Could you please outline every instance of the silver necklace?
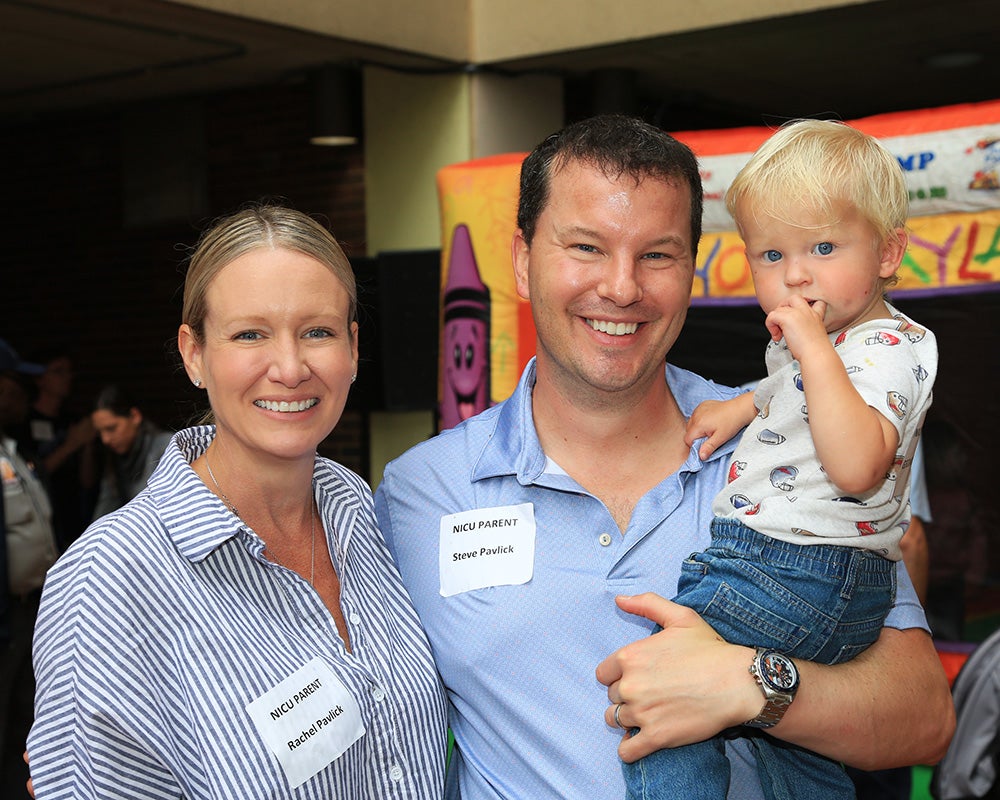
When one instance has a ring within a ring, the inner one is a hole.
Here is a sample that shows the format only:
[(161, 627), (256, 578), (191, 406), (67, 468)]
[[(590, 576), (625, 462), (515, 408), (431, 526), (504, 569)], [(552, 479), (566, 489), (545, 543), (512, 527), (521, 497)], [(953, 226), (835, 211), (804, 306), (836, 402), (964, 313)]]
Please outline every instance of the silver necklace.
[(207, 451), (205, 452), (205, 463), (209, 474), (220, 496), (224, 503), (235, 516), (240, 517), (240, 515), (236, 507), (222, 490), (215, 476), (210, 464)]
[[(315, 551), (316, 547), (315, 526), (315, 520), (316, 514), (315, 503), (310, 501), (310, 525), (311, 551), (310, 586), (315, 587)], [(208, 472), (223, 502), (234, 515), (242, 519), (236, 507), (222, 490), (209, 462), (207, 449), (205, 455), (205, 464)], [(290, 570), (276, 555), (273, 551), (265, 545), (265, 549), (270, 551), (272, 558), (280, 565)]]

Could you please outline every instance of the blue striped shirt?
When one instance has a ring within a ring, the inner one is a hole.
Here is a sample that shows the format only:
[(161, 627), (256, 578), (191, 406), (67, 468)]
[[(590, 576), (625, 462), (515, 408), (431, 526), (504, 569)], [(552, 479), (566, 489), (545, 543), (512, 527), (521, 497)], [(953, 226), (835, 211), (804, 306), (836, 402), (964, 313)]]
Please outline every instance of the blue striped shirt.
[[(329, 460), (317, 458), (314, 473), (315, 494), (341, 584), (341, 604), (353, 647), (348, 654), (320, 597), (299, 575), (264, 558), (264, 543), (211, 492), (189, 466), (211, 443), (215, 430), (203, 426), (176, 434), (145, 490), (124, 508), (96, 522), (50, 571), (46, 581), (35, 637), (36, 719), (28, 740), (36, 798), (364, 798), (436, 798), (442, 794), (446, 733), (445, 702), (426, 639), (375, 521), (370, 490), (358, 476)], [(316, 658), (329, 669), (358, 706), (365, 733), (335, 759), (295, 788), (246, 708)]]

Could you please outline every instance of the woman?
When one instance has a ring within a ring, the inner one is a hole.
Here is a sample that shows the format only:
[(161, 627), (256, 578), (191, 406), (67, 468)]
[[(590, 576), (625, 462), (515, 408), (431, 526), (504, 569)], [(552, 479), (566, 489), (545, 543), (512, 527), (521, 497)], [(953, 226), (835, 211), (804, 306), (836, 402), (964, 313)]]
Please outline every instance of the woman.
[(133, 398), (119, 385), (108, 385), (100, 391), (95, 401), (91, 419), (92, 424), (106, 450), (106, 463), (92, 519), (96, 520), (124, 505), (144, 489), (172, 436), (147, 420)]
[(181, 431), (174, 437), (147, 488), (120, 512), (93, 525), (49, 573), (36, 633), (37, 717), (28, 742), (36, 797), (313, 798), (435, 798), (442, 794), (446, 730), (444, 698), (423, 633), (376, 525), (370, 491), (358, 475), (316, 454), (316, 448), (339, 421), (358, 361), (355, 281), (345, 256), (324, 228), (300, 213), (275, 207), (255, 207), (222, 220), (200, 239), (187, 274), (178, 344), (189, 379), (207, 393), (216, 424)]

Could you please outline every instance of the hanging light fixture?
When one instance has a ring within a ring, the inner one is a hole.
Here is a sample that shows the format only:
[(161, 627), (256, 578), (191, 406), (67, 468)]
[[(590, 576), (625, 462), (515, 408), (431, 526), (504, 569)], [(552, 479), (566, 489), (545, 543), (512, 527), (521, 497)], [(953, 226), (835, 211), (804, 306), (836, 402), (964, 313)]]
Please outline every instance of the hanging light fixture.
[(361, 76), (358, 70), (344, 66), (328, 64), (314, 71), (310, 76), (312, 100), (312, 127), (310, 142), (317, 145), (331, 145), (340, 146), (357, 144), (361, 134)]

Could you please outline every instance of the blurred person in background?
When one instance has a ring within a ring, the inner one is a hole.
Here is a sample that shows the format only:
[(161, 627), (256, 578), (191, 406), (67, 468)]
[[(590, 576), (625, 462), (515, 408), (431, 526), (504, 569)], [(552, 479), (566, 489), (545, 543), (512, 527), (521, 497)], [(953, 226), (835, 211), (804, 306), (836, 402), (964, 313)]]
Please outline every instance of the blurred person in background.
[(106, 458), (98, 496), (92, 517), (93, 521), (123, 506), (145, 488), (147, 481), (155, 469), (173, 433), (163, 430), (147, 419), (130, 393), (120, 385), (112, 384), (102, 389), (95, 400), (91, 421), (105, 449)]
[(89, 414), (80, 415), (73, 410), (70, 403), (73, 383), (73, 367), (70, 355), (62, 349), (37, 352), (31, 361), (44, 366), (44, 371), (34, 379), (36, 393), (24, 423), (18, 426), (15, 433), (19, 446), (35, 455), (53, 507), (53, 525), (61, 552), (73, 542), (91, 521), (97, 486), (97, 473), (95, 433)]
[(57, 551), (51, 520), (52, 513), (48, 495), (35, 470), (29, 454), (22, 453), (10, 431), (24, 421), (28, 412), (32, 378), (44, 373), (44, 366), (23, 361), (7, 341), (0, 340), (0, 478), (2, 482), (0, 525), (0, 546), (7, 586), (0, 593), (0, 726), (0, 794), (6, 797), (21, 796), (27, 774), (20, 755), (31, 723), (34, 686), (31, 659), (32, 634), (46, 571), (56, 561)]

